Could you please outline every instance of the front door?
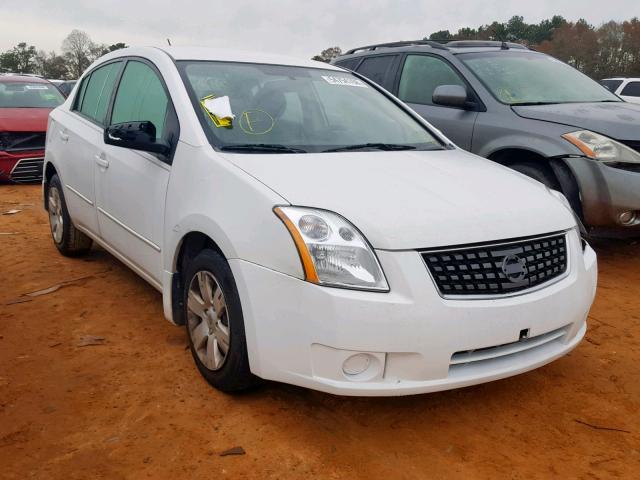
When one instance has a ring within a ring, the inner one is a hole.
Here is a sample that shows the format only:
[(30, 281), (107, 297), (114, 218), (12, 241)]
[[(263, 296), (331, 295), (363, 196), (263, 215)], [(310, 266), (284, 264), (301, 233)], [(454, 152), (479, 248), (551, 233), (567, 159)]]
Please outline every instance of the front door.
[(432, 98), (434, 90), (441, 85), (461, 85), (469, 92), (469, 88), (455, 69), (441, 58), (429, 55), (409, 54), (405, 59), (398, 88), (398, 97), (428, 121), (441, 131), (458, 146), (471, 151), (473, 131), (478, 112), (460, 108), (440, 106), (433, 104)]
[[(168, 158), (145, 152), (109, 145), (103, 143), (96, 159), (96, 194), (100, 235), (105, 242), (139, 269), (150, 280), (157, 283), (161, 282), (165, 198), (171, 169)], [(168, 94), (159, 74), (153, 66), (143, 61), (129, 60), (126, 64), (114, 99), (110, 117), (110, 125), (132, 121), (151, 121), (156, 128), (157, 137), (165, 139), (176, 134), (170, 131), (176, 122), (166, 120), (175, 116)]]

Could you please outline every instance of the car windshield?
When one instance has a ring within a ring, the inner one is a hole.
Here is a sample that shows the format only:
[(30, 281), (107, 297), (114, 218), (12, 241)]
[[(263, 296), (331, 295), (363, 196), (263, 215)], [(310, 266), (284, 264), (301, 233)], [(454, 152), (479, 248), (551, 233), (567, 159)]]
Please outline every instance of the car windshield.
[(226, 151), (299, 153), (335, 150), (358, 150), (441, 149), (442, 145), (423, 125), (372, 86), (347, 72), (326, 69), (244, 63), (228, 63), (208, 61), (181, 61), (178, 65), (198, 113), (213, 145)]
[(53, 84), (22, 82), (0, 82), (0, 108), (54, 108), (64, 102), (64, 97)]
[(526, 51), (501, 51), (463, 54), (457, 55), (493, 94), (500, 102), (511, 105), (526, 104), (550, 104), (584, 102), (613, 102), (621, 100), (604, 87), (572, 67), (550, 56)]

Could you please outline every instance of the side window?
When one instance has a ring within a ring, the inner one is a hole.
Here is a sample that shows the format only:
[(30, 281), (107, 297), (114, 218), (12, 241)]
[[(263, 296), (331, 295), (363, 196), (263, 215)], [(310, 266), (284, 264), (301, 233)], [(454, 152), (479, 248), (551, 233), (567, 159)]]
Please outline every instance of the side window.
[(629, 82), (623, 89), (620, 94), (621, 95), (625, 96), (640, 97), (640, 81), (632, 81), (634, 82)]
[(146, 64), (138, 61), (129, 61), (126, 66), (120, 82), (114, 102), (111, 120), (111, 124), (123, 123), (130, 121), (151, 121), (156, 128), (156, 139), (163, 136), (169, 101), (160, 79), (153, 69)]
[(379, 56), (366, 57), (358, 67), (357, 72), (385, 88), (389, 89), (391, 81), (390, 75), (393, 63), (397, 55), (379, 55)]
[(429, 105), (433, 105), (432, 98), (434, 90), (441, 85), (459, 85), (466, 88), (465, 84), (458, 74), (444, 61), (436, 57), (424, 55), (407, 55), (401, 76), (398, 93), (398, 97), (405, 102)]
[(84, 81), (79, 94), (79, 99), (81, 102), (76, 105), (76, 109), (86, 116), (96, 121), (101, 124), (104, 124), (108, 106), (118, 73), (122, 62), (114, 62), (94, 70), (88, 78)]
[(334, 64), (338, 66), (349, 70), (354, 70), (356, 66), (359, 62), (361, 58), (360, 57), (356, 57), (354, 58), (348, 59), (336, 62)]

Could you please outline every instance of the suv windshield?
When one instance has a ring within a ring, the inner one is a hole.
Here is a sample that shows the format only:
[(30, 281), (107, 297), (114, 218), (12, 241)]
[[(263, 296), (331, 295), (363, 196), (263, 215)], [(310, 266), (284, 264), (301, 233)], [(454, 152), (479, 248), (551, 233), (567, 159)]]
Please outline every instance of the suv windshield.
[[(322, 152), (332, 150), (358, 150), (441, 149), (441, 145), (426, 128), (372, 86), (347, 72), (324, 69), (247, 63), (228, 63), (208, 61), (180, 61), (179, 67), (195, 106), (212, 144), (224, 150), (242, 152), (291, 153)], [(233, 118), (230, 122), (223, 117), (229, 106)]]
[(14, 82), (0, 82), (0, 108), (54, 108), (63, 103), (64, 98), (57, 88), (53, 85), (44, 83)]
[(469, 69), (475, 74), (500, 102), (511, 105), (526, 104), (549, 104), (583, 102), (613, 102), (621, 100), (598, 83), (566, 64), (550, 56), (531, 52), (501, 51), (463, 54), (457, 55)]

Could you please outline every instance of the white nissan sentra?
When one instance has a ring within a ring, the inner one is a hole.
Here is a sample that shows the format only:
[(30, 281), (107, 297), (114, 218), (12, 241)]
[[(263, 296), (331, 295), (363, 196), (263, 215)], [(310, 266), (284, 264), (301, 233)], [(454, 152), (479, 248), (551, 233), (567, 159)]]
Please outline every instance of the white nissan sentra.
[(402, 395), (456, 388), (503, 378), (539, 367), (571, 351), (583, 337), (596, 286), (596, 255), (582, 238), (575, 218), (562, 195), (508, 169), (461, 150), (402, 103), (370, 81), (334, 66), (282, 57), (195, 48), (128, 48), (103, 56), (86, 71), (65, 103), (51, 113), (46, 145), (44, 196), (54, 243), (62, 254), (72, 256), (87, 252), (95, 241), (163, 293), (165, 318), (178, 325), (185, 325), (196, 366), (208, 382), (224, 391), (238, 391), (264, 378), (344, 395)]

